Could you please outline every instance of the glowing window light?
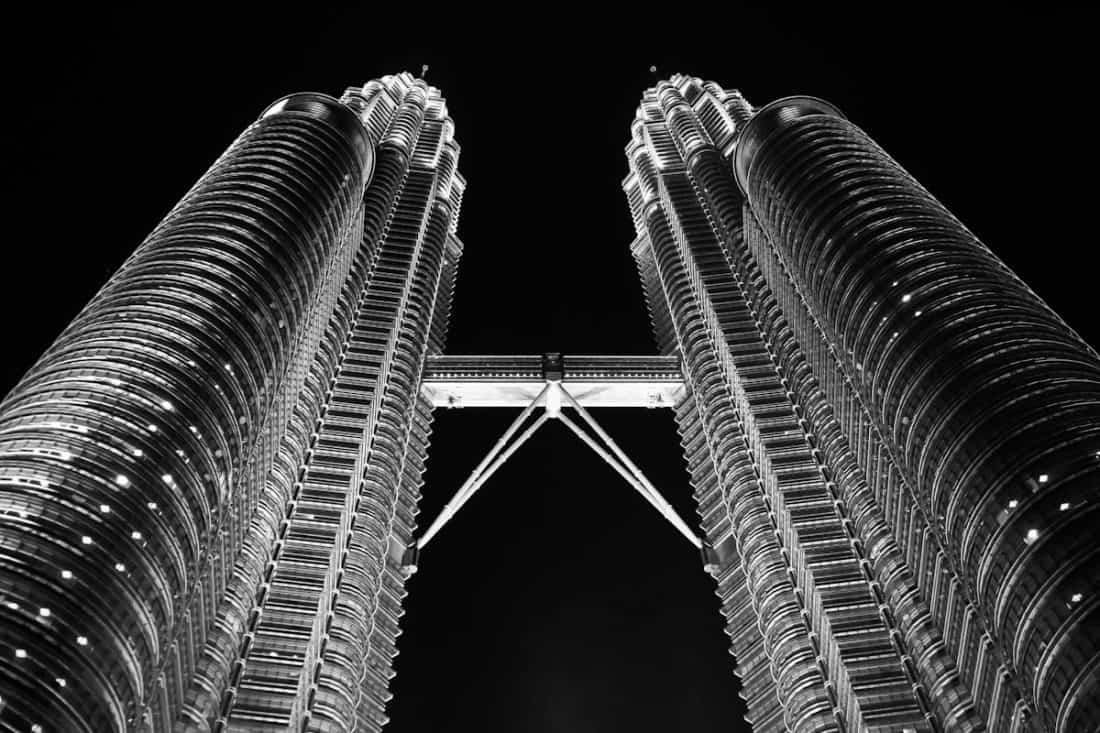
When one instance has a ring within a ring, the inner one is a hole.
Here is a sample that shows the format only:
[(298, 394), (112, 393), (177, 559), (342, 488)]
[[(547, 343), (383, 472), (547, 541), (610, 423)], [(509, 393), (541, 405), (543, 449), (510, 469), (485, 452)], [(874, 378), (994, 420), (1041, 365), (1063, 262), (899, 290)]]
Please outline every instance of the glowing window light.
[(71, 570), (62, 570), (60, 574), (63, 579), (68, 580), (73, 578), (73, 574)]
[(155, 501), (149, 501), (151, 502), (147, 502), (147, 508), (151, 509), (152, 510), (156, 510), (158, 505)]
[(1044, 483), (1048, 482), (1049, 478), (1049, 474), (1040, 474), (1038, 477), (1038, 482), (1040, 483)]
[(1008, 502), (1008, 508), (1013, 509), (1017, 507), (1019, 503), (1018, 500), (1014, 499)]
[(1071, 505), (1067, 502), (1062, 502), (1059, 507), (1060, 511), (1066, 511), (1070, 509)]
[(86, 535), (84, 535), (81, 539), (82, 544), (87, 545), (91, 545), (93, 541), (91, 537)]
[(76, 637), (77, 644), (83, 646), (87, 646), (89, 642), (87, 637), (82, 635)]
[(131, 538), (135, 540), (139, 540), (142, 539), (142, 535), (140, 531), (134, 530), (136, 531), (131, 532)]
[(106, 504), (101, 504), (99, 508), (100, 512), (103, 513), (109, 513), (111, 510), (110, 506)]
[(119, 474), (115, 478), (115, 483), (122, 487), (126, 487), (130, 486), (130, 480), (124, 475)]
[(1033, 542), (1038, 539), (1039, 535), (1039, 530), (1034, 528), (1028, 530), (1025, 537), (1025, 541), (1029, 544)]
[(47, 618), (51, 616), (52, 611), (48, 608), (43, 607), (39, 609), (39, 615), (44, 618)]
[(19, 659), (25, 659), (27, 656), (27, 650), (20, 648), (15, 650), (15, 657)]
[(126, 568), (126, 567), (123, 563), (119, 562), (120, 563), (116, 563), (114, 567), (115, 567), (116, 571), (121, 572), (125, 572)]
[(137, 448), (139, 449), (133, 449), (132, 454), (133, 456), (138, 457), (142, 457), (143, 453), (142, 449)]

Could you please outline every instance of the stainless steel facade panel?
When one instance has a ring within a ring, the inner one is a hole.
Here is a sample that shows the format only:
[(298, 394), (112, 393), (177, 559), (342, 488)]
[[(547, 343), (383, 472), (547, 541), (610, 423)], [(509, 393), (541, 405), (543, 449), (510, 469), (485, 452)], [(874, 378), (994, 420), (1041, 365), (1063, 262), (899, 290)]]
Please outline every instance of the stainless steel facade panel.
[[(835, 395), (849, 403), (848, 432), (864, 469), (893, 472), (899, 510), (920, 528), (916, 538), (894, 537), (905, 549), (952, 654), (968, 665), (993, 664), (995, 672), (964, 670), (991, 728), (1084, 729), (1100, 717), (1100, 698), (1095, 671), (1100, 652), (1097, 558), (1100, 548), (1089, 528), (1100, 506), (1100, 364), (1095, 353), (984, 246), (859, 129), (835, 113), (781, 100), (764, 110), (745, 135), (753, 140), (739, 166), (751, 213), (759, 222), (758, 250), (770, 246), (818, 335), (828, 346), (827, 368), (845, 385)], [(853, 433), (862, 422), (866, 437)]]
[(404, 587), (400, 553), (412, 540), (432, 407), (419, 394), (420, 373), (428, 353), (441, 351), (461, 244), (453, 233), (465, 183), (456, 170), (458, 147), (439, 91), (405, 73), (351, 89), (339, 100), (315, 94), (293, 95), (272, 105), (205, 174), (0, 406), (0, 539), (8, 549), (0, 563), (0, 674), (4, 723), (68, 730), (377, 730), (383, 723)]
[[(737, 91), (680, 75), (647, 90), (633, 124), (624, 189), (639, 236), (633, 246), (661, 352), (680, 355), (691, 394), (677, 410), (706, 537), (726, 560), (718, 587), (751, 719), (758, 730), (794, 729), (781, 650), (770, 643), (764, 598), (784, 580), (794, 589), (792, 609), (805, 621), (789, 635), (812, 647), (833, 730), (1082, 730), (1098, 718), (1097, 542), (1085, 529), (1098, 508), (1100, 365), (1094, 352), (908, 175), (827, 102), (792, 97), (755, 112)], [(725, 446), (705, 460), (707, 414), (728, 410), (744, 452)], [(762, 650), (734, 619), (733, 610), (753, 612), (765, 635)], [(758, 501), (757, 535), (740, 537), (734, 527)], [(741, 481), (714, 480), (714, 467), (741, 463)], [(751, 572), (768, 563), (777, 570), (770, 580)], [(699, 358), (715, 363), (710, 374), (692, 368)], [(775, 712), (775, 693), (787, 707), (785, 720)]]
[(267, 113), (233, 144), (95, 297), (0, 405), (0, 493), (6, 550), (0, 571), (2, 605), (0, 672), (10, 696), (5, 713), (30, 725), (41, 723), (68, 730), (106, 731), (155, 724), (162, 713), (180, 708), (182, 688), (192, 674), (289, 416), (303, 358), (335, 303), (329, 286), (345, 259), (371, 157), (365, 134), (354, 115), (332, 98), (298, 94)]

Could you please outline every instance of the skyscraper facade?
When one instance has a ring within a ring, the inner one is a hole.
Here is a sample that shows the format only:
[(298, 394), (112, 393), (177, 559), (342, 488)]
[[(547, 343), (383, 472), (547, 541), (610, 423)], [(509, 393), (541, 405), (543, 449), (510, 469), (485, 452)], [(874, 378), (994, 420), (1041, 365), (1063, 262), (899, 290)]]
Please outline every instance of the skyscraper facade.
[[(605, 459), (698, 548), (716, 582), (751, 724), (757, 731), (1081, 731), (1100, 721), (1100, 545), (1089, 531), (1100, 502), (1100, 358), (1000, 261), (840, 112), (820, 99), (791, 97), (755, 110), (738, 92), (680, 75), (647, 91), (631, 128), (625, 190), (638, 234), (632, 245), (660, 349), (659, 357), (443, 356), (460, 243), (455, 232), (464, 189), (452, 124), (439, 90), (405, 73), (349, 89), (341, 99), (302, 93), (275, 102), (211, 167), (0, 404), (0, 727), (33, 731), (376, 731), (383, 728), (402, 601), (418, 549), (539, 425), (558, 418)], [(466, 404), (524, 410), (425, 535), (413, 536), (433, 407)], [(702, 523), (697, 538), (583, 406), (674, 408)], [(539, 407), (545, 412), (506, 448), (506, 439)], [(574, 408), (600, 441), (561, 414)]]
[(159, 730), (376, 730), (382, 727), (404, 581), (399, 562), (411, 534), (429, 428), (430, 406), (416, 388), (426, 353), (441, 350), (460, 243), (454, 234), (465, 181), (455, 170), (459, 151), (442, 97), (424, 82), (404, 74), (370, 82), (338, 99), (316, 94), (293, 95), (272, 105), (230, 147), (117, 272), (0, 405), (0, 504), (2, 508), (0, 717), (15, 730), (86, 731)]
[(633, 246), (660, 349), (680, 356), (689, 393), (676, 412), (705, 534), (720, 562), (718, 590), (751, 721), (756, 730), (1091, 731), (1100, 719), (1099, 545), (1091, 531), (1100, 503), (1100, 359), (1079, 337), (940, 204), (838, 110), (817, 98), (788, 98), (754, 110), (738, 92), (683, 75), (647, 90), (633, 124), (624, 186), (638, 234)]

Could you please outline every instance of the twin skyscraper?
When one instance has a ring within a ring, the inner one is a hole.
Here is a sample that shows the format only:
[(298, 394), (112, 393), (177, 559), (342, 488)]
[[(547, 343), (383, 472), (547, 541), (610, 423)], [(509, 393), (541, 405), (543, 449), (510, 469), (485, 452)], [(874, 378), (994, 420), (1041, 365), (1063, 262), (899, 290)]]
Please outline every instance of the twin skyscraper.
[[(751, 724), (756, 731), (1087, 731), (1100, 720), (1100, 429), (1100, 358), (985, 246), (842, 113), (819, 98), (792, 97), (755, 109), (736, 91), (678, 74), (646, 91), (630, 131), (624, 189), (638, 234), (632, 244), (663, 364), (673, 364), (674, 411), (698, 508), (698, 532), (718, 593)], [(465, 181), (457, 171), (459, 149), (441, 92), (406, 73), (348, 90), (342, 98), (300, 93), (274, 103), (234, 142), (84, 309), (0, 405), (0, 728), (30, 731), (376, 731), (383, 727), (406, 583), (418, 543), (416, 518), (434, 401), (426, 378), (442, 355), (461, 244), (456, 232)], [(615, 379), (612, 362), (566, 358), (537, 375), (547, 386)], [(516, 380), (518, 366), (487, 371), (473, 358), (452, 381)]]

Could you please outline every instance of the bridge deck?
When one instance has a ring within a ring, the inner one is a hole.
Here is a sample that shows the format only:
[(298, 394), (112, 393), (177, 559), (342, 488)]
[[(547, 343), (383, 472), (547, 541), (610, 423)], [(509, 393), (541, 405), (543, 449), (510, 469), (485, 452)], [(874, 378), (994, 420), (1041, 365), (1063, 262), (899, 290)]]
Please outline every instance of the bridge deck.
[(551, 355), (440, 355), (428, 357), (421, 390), (435, 407), (525, 407), (535, 398), (549, 380), (557, 380), (584, 407), (673, 407), (684, 397), (685, 389), (678, 356), (625, 356)]

